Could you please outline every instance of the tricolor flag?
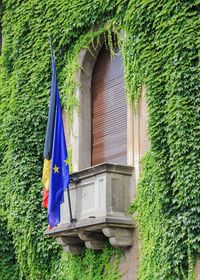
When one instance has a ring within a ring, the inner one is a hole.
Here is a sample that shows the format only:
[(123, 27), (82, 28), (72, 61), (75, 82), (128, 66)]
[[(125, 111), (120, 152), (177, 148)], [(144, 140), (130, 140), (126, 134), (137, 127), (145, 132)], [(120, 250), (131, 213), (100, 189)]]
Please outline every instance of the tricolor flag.
[(42, 180), (44, 184), (43, 201), (42, 206), (48, 209), (48, 223), (50, 227), (54, 227), (55, 225), (59, 224), (60, 220), (60, 205), (64, 200), (64, 191), (69, 185), (70, 178), (69, 175), (68, 157), (63, 125), (62, 114), (59, 92), (57, 79), (56, 78), (56, 68), (55, 59), (52, 50), (52, 81), (50, 95), (50, 101), (46, 134), (45, 140), (44, 153), (44, 161), (43, 176)]

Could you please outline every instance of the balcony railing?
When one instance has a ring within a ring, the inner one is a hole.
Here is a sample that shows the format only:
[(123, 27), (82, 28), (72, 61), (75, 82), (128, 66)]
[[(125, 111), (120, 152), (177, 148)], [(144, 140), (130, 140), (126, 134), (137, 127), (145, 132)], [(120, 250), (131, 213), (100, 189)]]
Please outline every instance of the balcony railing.
[(134, 226), (130, 217), (127, 213), (128, 207), (130, 203), (130, 194), (131, 178), (133, 175), (133, 167), (110, 164), (102, 164), (71, 174), (72, 183), (70, 185), (70, 194), (72, 210), (72, 216), (77, 220), (71, 224), (70, 219), (68, 197), (67, 191), (65, 191), (64, 202), (61, 206), (61, 223), (56, 227), (50, 230), (46, 230), (45, 234), (52, 237), (56, 237), (57, 241), (61, 244), (66, 252), (79, 253), (82, 249), (85, 246), (92, 249), (102, 249), (105, 243), (108, 238), (111, 245), (121, 247), (127, 247), (132, 245), (132, 231)]

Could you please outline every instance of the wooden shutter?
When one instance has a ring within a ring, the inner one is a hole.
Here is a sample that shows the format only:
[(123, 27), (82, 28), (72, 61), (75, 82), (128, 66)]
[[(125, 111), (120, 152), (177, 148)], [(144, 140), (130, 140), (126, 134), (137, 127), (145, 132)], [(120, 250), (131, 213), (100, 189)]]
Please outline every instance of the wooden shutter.
[(100, 52), (94, 67), (92, 82), (92, 100), (91, 104), (92, 122), (92, 161), (92, 165), (99, 164), (105, 162), (127, 165), (127, 104), (124, 87), (123, 61), (118, 49), (114, 51), (118, 54), (111, 60), (110, 54), (105, 45)]

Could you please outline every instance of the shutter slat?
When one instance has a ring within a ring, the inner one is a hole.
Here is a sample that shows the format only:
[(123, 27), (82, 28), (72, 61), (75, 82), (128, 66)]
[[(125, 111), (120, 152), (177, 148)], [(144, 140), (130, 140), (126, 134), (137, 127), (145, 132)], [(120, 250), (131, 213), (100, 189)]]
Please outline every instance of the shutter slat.
[(104, 46), (100, 52), (94, 67), (92, 83), (92, 102), (91, 106), (92, 122), (92, 165), (99, 164), (105, 162), (120, 164), (127, 164), (127, 103), (124, 88), (124, 80), (122, 56), (118, 54), (111, 61), (110, 53)]

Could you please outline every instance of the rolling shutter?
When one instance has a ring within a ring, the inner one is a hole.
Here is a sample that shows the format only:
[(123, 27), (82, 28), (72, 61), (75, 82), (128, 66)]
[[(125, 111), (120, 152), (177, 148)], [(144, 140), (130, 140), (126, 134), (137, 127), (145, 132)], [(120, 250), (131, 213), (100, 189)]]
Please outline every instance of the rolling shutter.
[(92, 100), (91, 104), (92, 122), (92, 165), (99, 164), (105, 162), (127, 165), (127, 103), (124, 88), (124, 78), (122, 57), (116, 48), (115, 53), (119, 53), (111, 60), (110, 54), (105, 45), (100, 52), (94, 67), (92, 82)]

